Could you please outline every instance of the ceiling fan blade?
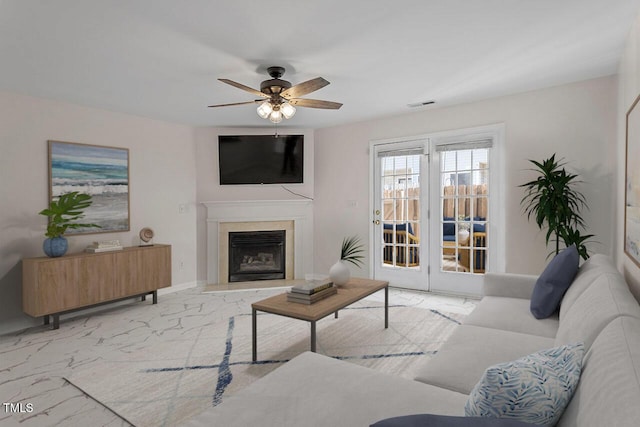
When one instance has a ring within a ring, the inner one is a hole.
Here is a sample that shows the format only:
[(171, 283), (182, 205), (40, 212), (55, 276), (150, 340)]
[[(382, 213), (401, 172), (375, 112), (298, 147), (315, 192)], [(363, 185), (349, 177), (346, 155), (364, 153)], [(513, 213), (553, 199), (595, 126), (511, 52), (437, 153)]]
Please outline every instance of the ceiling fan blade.
[(296, 98), (307, 94), (315, 91), (324, 87), (330, 83), (322, 77), (317, 77), (317, 78), (300, 83), (289, 88), (280, 93), (281, 96), (288, 99), (292, 98)]
[(290, 104), (302, 107), (314, 108), (327, 109), (339, 109), (343, 104), (341, 103), (321, 100), (309, 99), (305, 99), (295, 98), (288, 100)]
[(232, 103), (225, 104), (211, 105), (207, 107), (220, 107), (233, 106), (240, 105), (253, 104), (261, 102), (263, 102), (263, 100), (261, 98), (260, 100), (248, 101), (244, 102)]
[(270, 96), (250, 87), (234, 81), (227, 79), (217, 79), (220, 81), (235, 87), (246, 91), (255, 95), (267, 98)]

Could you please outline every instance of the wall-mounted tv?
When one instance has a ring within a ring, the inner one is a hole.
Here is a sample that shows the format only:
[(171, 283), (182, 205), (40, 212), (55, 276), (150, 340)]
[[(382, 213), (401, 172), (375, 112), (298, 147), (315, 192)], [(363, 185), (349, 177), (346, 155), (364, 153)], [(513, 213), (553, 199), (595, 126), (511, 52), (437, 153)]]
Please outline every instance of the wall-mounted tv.
[(218, 140), (220, 185), (254, 184), (270, 184), (303, 183), (303, 167), (304, 135), (220, 135)]

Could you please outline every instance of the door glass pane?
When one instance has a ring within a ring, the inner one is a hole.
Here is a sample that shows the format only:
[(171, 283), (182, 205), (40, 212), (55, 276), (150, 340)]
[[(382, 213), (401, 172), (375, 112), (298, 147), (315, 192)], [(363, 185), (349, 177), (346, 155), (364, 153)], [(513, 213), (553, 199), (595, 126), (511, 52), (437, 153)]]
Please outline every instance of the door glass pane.
[(442, 152), (441, 155), (441, 171), (445, 172), (450, 171), (455, 171), (456, 169), (456, 161), (455, 152)]
[(381, 239), (383, 256), (382, 262), (383, 266), (399, 268), (419, 268), (420, 264), (419, 256), (420, 250), (419, 226), (420, 216), (420, 155), (397, 155), (383, 158), (381, 162), (381, 180), (383, 184), (382, 199), (383, 238)]
[(440, 152), (441, 199), (442, 253), (441, 271), (445, 271), (481, 274), (485, 272), (487, 245), (489, 179), (488, 149), (461, 150)]

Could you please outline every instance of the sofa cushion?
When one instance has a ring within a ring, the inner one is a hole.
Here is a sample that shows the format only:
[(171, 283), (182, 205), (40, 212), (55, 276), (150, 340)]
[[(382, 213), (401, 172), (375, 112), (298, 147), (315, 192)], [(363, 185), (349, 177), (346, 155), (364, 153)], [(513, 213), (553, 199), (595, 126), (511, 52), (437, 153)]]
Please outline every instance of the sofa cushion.
[(531, 298), (530, 307), (531, 313), (538, 319), (543, 319), (551, 316), (558, 309), (563, 296), (573, 281), (578, 271), (579, 263), (579, 255), (576, 246), (574, 244), (557, 254), (547, 266), (536, 282)]
[(624, 316), (614, 320), (604, 328), (585, 355), (580, 382), (571, 401), (558, 424), (559, 427), (600, 427), (605, 426), (634, 427), (640, 424), (640, 320)]
[(540, 350), (553, 347), (554, 343), (553, 338), (535, 336), (514, 332), (468, 325), (460, 325), (455, 330), (434, 357), (429, 360), (416, 371), (415, 380), (467, 394), (471, 392), (478, 382), (487, 368), (498, 363), (511, 361)]
[(219, 405), (204, 412), (188, 422), (186, 426), (199, 427), (221, 426), (232, 427), (260, 426), (264, 427), (301, 426), (335, 426), (339, 427), (366, 426), (383, 419), (410, 414), (425, 413), (463, 416), (467, 396), (462, 394), (392, 375), (384, 374), (369, 368), (310, 352), (305, 352), (253, 383), (248, 387), (227, 398)]
[(416, 414), (382, 420), (371, 425), (371, 427), (466, 427), (540, 427), (532, 424), (510, 419), (504, 419), (480, 417), (462, 417), (446, 416), (430, 414)]
[(585, 348), (589, 349), (596, 337), (606, 325), (619, 316), (625, 315), (640, 318), (640, 307), (631, 293), (625, 280), (619, 273), (605, 273), (597, 277), (592, 284), (582, 293), (565, 313), (564, 317), (559, 326), (555, 341), (557, 345), (579, 341), (585, 343)]
[(482, 416), (498, 418), (510, 418), (542, 425), (555, 425), (571, 398), (580, 378), (584, 348), (581, 342), (540, 351), (511, 362), (495, 365), (487, 369), (483, 377), (471, 393), (465, 407), (465, 415), (470, 416)]
[(560, 308), (559, 318), (562, 320), (566, 313), (584, 291), (594, 283), (595, 279), (606, 273), (619, 273), (610, 257), (600, 254), (594, 254), (580, 266), (578, 272), (571, 285), (563, 297)]
[[(443, 222), (443, 236), (450, 236), (455, 237), (456, 232), (455, 231), (456, 227), (454, 222)], [(453, 221), (454, 219), (455, 218), (445, 217), (442, 219), (445, 221)]]
[(486, 272), (483, 278), (483, 296), (494, 296), (516, 298), (520, 298), (530, 300), (536, 282), (539, 276), (510, 273), (498, 273)]
[(559, 323), (556, 314), (546, 319), (536, 319), (530, 311), (530, 303), (528, 299), (503, 297), (497, 297), (485, 296), (477, 305), (473, 312), (468, 315), (464, 320), (464, 324), (479, 326), (554, 338), (557, 332)]

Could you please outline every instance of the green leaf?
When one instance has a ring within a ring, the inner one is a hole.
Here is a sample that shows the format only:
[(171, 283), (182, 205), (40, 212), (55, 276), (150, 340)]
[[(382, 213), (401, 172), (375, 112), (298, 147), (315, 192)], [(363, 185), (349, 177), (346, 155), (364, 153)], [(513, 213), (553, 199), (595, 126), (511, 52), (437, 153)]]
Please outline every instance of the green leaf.
[(72, 192), (61, 195), (55, 200), (51, 201), (49, 207), (39, 212), (39, 214), (49, 217), (49, 221), (45, 235), (51, 238), (62, 236), (69, 228), (73, 229), (84, 228), (101, 228), (96, 224), (84, 224), (76, 222), (84, 217), (84, 209), (88, 208), (92, 203), (92, 199), (90, 195), (76, 192)]
[(351, 263), (359, 267), (363, 264), (364, 256), (360, 254), (364, 253), (364, 246), (361, 242), (359, 236), (352, 236), (343, 239), (341, 250), (341, 260)]

